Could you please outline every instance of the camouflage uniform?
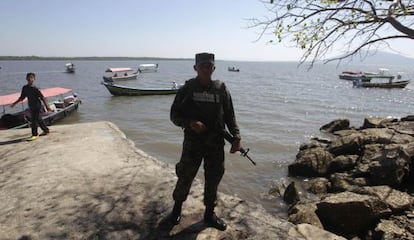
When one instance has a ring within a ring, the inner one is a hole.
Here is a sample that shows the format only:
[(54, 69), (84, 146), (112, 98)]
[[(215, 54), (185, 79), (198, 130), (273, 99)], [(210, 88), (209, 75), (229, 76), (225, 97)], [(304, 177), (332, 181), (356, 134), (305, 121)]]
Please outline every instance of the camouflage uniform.
[[(235, 137), (240, 139), (239, 128), (236, 121), (231, 96), (224, 83), (218, 80), (212, 81), (212, 84), (207, 88), (204, 87), (194, 78), (187, 81), (185, 85), (179, 90), (172, 105), (170, 116), (172, 122), (176, 125), (184, 128), (184, 137), (182, 153), (180, 161), (176, 164), (176, 172), (178, 179), (173, 195), (173, 199), (177, 202), (182, 202), (186, 200), (188, 194), (193, 180), (197, 173), (203, 159), (204, 159), (205, 182), (204, 197), (204, 205), (214, 208), (217, 196), (217, 189), (224, 173), (224, 144), (223, 130), (226, 125), (231, 134)], [(191, 120), (199, 120), (207, 127), (207, 131), (201, 134), (197, 134), (191, 130), (189, 126)]]

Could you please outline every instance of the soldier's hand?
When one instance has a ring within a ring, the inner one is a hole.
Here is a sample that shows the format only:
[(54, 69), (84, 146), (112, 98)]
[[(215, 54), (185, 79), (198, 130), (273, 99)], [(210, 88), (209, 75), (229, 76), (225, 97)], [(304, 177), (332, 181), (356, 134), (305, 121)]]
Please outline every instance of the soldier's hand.
[(240, 139), (235, 139), (232, 143), (231, 150), (230, 148), (230, 153), (234, 153), (240, 150), (241, 146), (240, 141)]
[(190, 123), (190, 128), (195, 132), (198, 134), (199, 134), (203, 133), (206, 129), (205, 125), (200, 121), (192, 120)]

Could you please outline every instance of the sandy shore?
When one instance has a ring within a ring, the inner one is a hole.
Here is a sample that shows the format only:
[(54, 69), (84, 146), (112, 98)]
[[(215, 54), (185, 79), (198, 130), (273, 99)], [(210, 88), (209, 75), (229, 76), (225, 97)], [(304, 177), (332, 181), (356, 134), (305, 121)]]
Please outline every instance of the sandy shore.
[(0, 140), (0, 239), (184, 239), (342, 239), (306, 224), (296, 226), (284, 220), (271, 215), (260, 206), (220, 193), (217, 214), (225, 219), (229, 228), (223, 232), (205, 226), (202, 220), (204, 208), (202, 203), (203, 195), (203, 185), (196, 181), (193, 185), (190, 197), (184, 204), (182, 222), (174, 227), (167, 224), (165, 220), (173, 204), (171, 195), (176, 179), (173, 166), (160, 162), (135, 147), (116, 126), (108, 122), (96, 122), (80, 124), (51, 126), (51, 134), (31, 142), (24, 140), (31, 135), (29, 129), (1, 131)]

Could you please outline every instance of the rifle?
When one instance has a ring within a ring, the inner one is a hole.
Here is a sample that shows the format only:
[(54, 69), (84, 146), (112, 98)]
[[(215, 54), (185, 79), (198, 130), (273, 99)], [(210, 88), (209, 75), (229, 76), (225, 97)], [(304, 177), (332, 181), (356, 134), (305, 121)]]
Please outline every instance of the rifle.
[[(245, 149), (242, 147), (240, 147), (239, 152), (240, 150), (241, 156), (246, 157), (248, 158), (253, 165), (256, 165), (256, 162), (251, 159), (251, 158), (248, 154), (248, 153), (250, 149), (249, 148)], [(228, 131), (224, 130), (223, 129), (224, 137), (229, 143), (232, 143), (234, 139), (234, 138)]]

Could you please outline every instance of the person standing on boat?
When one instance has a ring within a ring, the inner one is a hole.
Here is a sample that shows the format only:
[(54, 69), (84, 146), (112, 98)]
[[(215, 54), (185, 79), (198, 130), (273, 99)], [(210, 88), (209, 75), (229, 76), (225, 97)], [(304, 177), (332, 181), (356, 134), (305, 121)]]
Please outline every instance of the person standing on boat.
[(240, 137), (239, 128), (236, 121), (233, 105), (230, 93), (224, 83), (218, 80), (212, 80), (212, 75), (215, 69), (215, 65), (214, 54), (208, 53), (198, 53), (195, 57), (195, 64), (193, 68), (197, 73), (196, 77), (187, 81), (184, 86), (179, 89), (171, 107), (170, 118), (174, 124), (184, 129), (184, 138), (181, 158), (176, 167), (176, 172), (178, 179), (173, 194), (173, 198), (175, 202), (172, 212), (169, 217), (172, 224), (177, 225), (181, 219), (181, 211), (183, 202), (187, 199), (188, 194), (193, 181), (203, 160), (204, 160), (205, 183), (204, 194), (204, 203), (205, 207), (204, 220), (207, 225), (223, 231), (227, 228), (227, 224), (214, 213), (217, 197), (217, 189), (225, 170), (224, 163), (225, 158), (224, 153), (224, 131), (226, 126), (234, 137), (230, 151), (232, 154), (240, 150)]
[(23, 100), (27, 97), (28, 99), (28, 103), (31, 115), (31, 126), (32, 136), (27, 140), (36, 140), (38, 137), (38, 124), (43, 131), (42, 135), (46, 135), (49, 133), (49, 129), (44, 122), (40, 114), (41, 113), (42, 101), (45, 107), (46, 107), (47, 111), (51, 111), (48, 103), (46, 99), (38, 88), (34, 85), (35, 77), (35, 73), (30, 72), (26, 74), (26, 79), (28, 83), (22, 87), (21, 94), (19, 98), (15, 102), (10, 105), (12, 108), (19, 102)]
[(178, 89), (178, 84), (174, 81), (171, 83), (173, 84), (172, 89)]

